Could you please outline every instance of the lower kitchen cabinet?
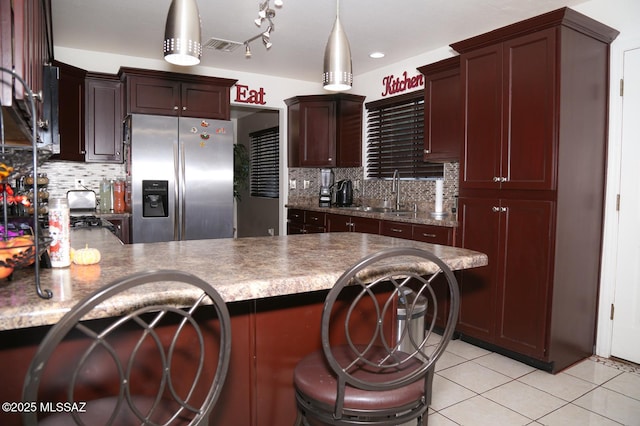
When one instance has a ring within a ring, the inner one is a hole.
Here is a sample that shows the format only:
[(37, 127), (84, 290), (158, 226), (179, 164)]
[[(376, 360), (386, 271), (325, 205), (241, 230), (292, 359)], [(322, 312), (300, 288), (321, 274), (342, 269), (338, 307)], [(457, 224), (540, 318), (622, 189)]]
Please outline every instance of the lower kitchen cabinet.
[(380, 234), (380, 220), (376, 219), (328, 213), (326, 215), (326, 232), (356, 232), (376, 234)]
[(412, 239), (412, 224), (408, 223), (388, 221), (382, 221), (380, 227), (380, 234), (382, 235), (408, 239)]
[[(448, 227), (429, 225), (413, 224), (401, 222), (387, 221), (381, 221), (380, 232), (383, 235), (442, 245), (452, 245), (454, 236), (454, 228)], [(445, 277), (439, 277), (432, 281), (432, 287), (436, 295), (438, 302), (437, 312), (435, 322), (436, 326), (444, 328), (446, 324), (446, 320), (449, 313), (450, 299), (448, 292), (448, 284)]]
[(464, 335), (495, 345), (512, 352), (546, 362), (548, 340), (551, 327), (549, 321), (554, 289), (552, 288), (553, 226), (554, 202), (547, 200), (524, 200), (462, 197), (459, 202), (459, 217), (461, 221), (460, 246), (484, 252), (489, 256), (489, 266), (462, 271), (458, 275), (461, 293), (461, 299), (458, 329)]
[(380, 234), (383, 235), (408, 239), (435, 244), (448, 245), (453, 245), (454, 233), (454, 228), (441, 226), (430, 225), (412, 224), (403, 222), (385, 221), (381, 221)]
[(130, 216), (126, 215), (115, 217), (109, 217), (108, 221), (114, 225), (114, 234), (125, 244), (131, 244)]
[(298, 209), (288, 209), (287, 224), (287, 235), (311, 233), (321, 233), (325, 232), (325, 213)]

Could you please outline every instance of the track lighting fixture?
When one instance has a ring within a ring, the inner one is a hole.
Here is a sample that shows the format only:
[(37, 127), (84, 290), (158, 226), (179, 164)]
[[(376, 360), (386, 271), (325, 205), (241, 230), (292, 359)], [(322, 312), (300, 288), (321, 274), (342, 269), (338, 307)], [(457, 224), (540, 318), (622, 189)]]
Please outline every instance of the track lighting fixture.
[(323, 85), (324, 89), (332, 91), (342, 91), (351, 89), (353, 83), (352, 64), (350, 49), (349, 43), (339, 18), (339, 0), (336, 0), (336, 19), (325, 49), (323, 80)]
[[(259, 28), (265, 20), (269, 25), (265, 31), (249, 39), (244, 42), (245, 48), (245, 57), (249, 58), (251, 55), (249, 43), (259, 38), (261, 38), (266, 49), (270, 49), (272, 47), (272, 43), (270, 39), (270, 33), (276, 29), (272, 20), (275, 16), (275, 10), (271, 9), (270, 4), (270, 0), (266, 0), (259, 4), (258, 18), (253, 21)], [(274, 0), (274, 6), (281, 7), (284, 3), (280, 0)]]
[(200, 61), (202, 52), (201, 37), (201, 22), (198, 8), (196, 0), (172, 0), (168, 13), (165, 26), (165, 34), (163, 46), (164, 56), (165, 60), (173, 64), (185, 66), (197, 65)]
[[(203, 47), (230, 52), (239, 46), (244, 45), (246, 58), (251, 58), (252, 54), (250, 47), (250, 43), (258, 39), (261, 39), (263, 44), (266, 49), (270, 49), (273, 44), (271, 40), (271, 33), (276, 30), (272, 19), (276, 16), (275, 10), (270, 7), (270, 0), (259, 1), (258, 18), (254, 19), (254, 23), (261, 28), (263, 21), (268, 23), (266, 30), (242, 42), (233, 41), (215, 38), (210, 39)], [(274, 0), (274, 5), (277, 7), (282, 7), (283, 2), (280, 0)]]

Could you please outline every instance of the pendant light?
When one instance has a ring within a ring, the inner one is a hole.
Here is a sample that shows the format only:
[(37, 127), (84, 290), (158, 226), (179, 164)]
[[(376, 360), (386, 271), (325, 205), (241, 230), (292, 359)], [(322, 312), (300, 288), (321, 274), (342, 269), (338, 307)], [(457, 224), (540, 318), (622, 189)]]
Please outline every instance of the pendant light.
[(172, 0), (166, 20), (164, 43), (164, 56), (165, 60), (175, 65), (188, 66), (196, 65), (200, 62), (200, 58), (202, 53), (201, 36), (201, 22), (198, 8), (196, 0)]
[(351, 55), (349, 43), (339, 18), (339, 0), (336, 0), (336, 19), (325, 49), (323, 80), (323, 88), (330, 91), (342, 91), (351, 89), (353, 80)]

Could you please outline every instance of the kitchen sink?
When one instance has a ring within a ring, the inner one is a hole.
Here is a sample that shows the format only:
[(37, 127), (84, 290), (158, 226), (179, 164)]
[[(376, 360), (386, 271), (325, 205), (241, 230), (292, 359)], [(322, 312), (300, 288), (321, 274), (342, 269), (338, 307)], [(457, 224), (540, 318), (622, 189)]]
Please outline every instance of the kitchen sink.
[(341, 207), (341, 209), (356, 211), (360, 211), (374, 213), (379, 213), (387, 215), (391, 215), (400, 216), (412, 214), (415, 212), (408, 210), (396, 210), (389, 207), (382, 207), (360, 206), (354, 206), (352, 207)]
[(396, 216), (400, 217), (403, 216), (410, 216), (415, 214), (415, 212), (413, 211), (405, 211), (399, 210), (401, 211), (394, 211), (384, 212), (383, 214), (390, 216)]

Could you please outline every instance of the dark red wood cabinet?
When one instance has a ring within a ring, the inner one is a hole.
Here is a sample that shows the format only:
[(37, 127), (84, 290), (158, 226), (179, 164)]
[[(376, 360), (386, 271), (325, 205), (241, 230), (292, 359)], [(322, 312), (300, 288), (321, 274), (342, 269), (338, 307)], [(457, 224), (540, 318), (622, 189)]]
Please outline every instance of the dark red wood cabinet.
[(108, 221), (113, 224), (114, 228), (114, 234), (125, 244), (131, 244), (131, 219), (129, 215), (122, 215), (120, 216), (112, 216), (108, 217)]
[(86, 150), (85, 157), (85, 162), (106, 162), (123, 163), (123, 144), (122, 121), (123, 117), (122, 106), (122, 84), (116, 76), (93, 73), (89, 73), (86, 78), (85, 83), (86, 98), (85, 111), (86, 115), (85, 124), (85, 146)]
[(619, 32), (570, 9), (564, 8), (451, 45), (460, 54), (464, 120), (464, 137), (460, 160), (459, 235), (457, 245), (489, 254), (489, 266), (460, 272), (461, 304), (458, 330), (466, 338), (555, 373), (592, 354), (595, 336), (604, 197), (607, 123), (609, 46)]
[(88, 72), (84, 70), (64, 63), (56, 62), (55, 64), (59, 69), (59, 119), (60, 153), (56, 155), (57, 159), (69, 161), (115, 163), (123, 163), (122, 108), (122, 85), (116, 75)]
[(119, 74), (126, 87), (126, 113), (134, 113), (230, 120), (230, 89), (238, 80), (220, 78), (128, 68), (121, 68)]
[(285, 100), (288, 110), (288, 167), (361, 167), (362, 132), (363, 96), (343, 94), (333, 95), (314, 95), (293, 97)]
[(462, 106), (460, 72), (460, 56), (455, 56), (417, 69), (425, 76), (424, 103), (424, 161), (435, 162), (442, 162), (459, 161), (462, 141)]
[(85, 83), (86, 71), (82, 69), (66, 64), (54, 61), (54, 65), (58, 67), (59, 71), (59, 124), (60, 152), (56, 155), (57, 159), (71, 161), (84, 161), (86, 152), (85, 115)]
[[(11, 70), (23, 80), (34, 95), (35, 104), (36, 137), (40, 138), (40, 132), (48, 129), (44, 112), (43, 102), (49, 93), (44, 86), (44, 66), (51, 63), (53, 56), (53, 48), (51, 20), (51, 0), (0, 0), (0, 67)], [(4, 137), (6, 141), (31, 143), (33, 117), (28, 89), (10, 74), (3, 71), (0, 74), (0, 104), (4, 113)]]
[(555, 156), (554, 143), (556, 96), (556, 28), (551, 28), (461, 54), (461, 73), (465, 88), (465, 98), (466, 136), (462, 153), (460, 176), (460, 188), (503, 189), (553, 189), (555, 185)]
[(460, 217), (463, 224), (458, 238), (462, 247), (472, 247), (487, 254), (490, 260), (489, 266), (458, 272), (461, 296), (458, 330), (464, 333), (529, 357), (544, 358), (546, 346), (547, 314), (552, 280), (551, 265), (553, 250), (551, 235), (554, 206), (553, 201), (479, 198), (460, 198)]
[(288, 209), (287, 216), (287, 235), (310, 233), (321, 233), (325, 232), (325, 213), (298, 209)]
[(326, 232), (356, 232), (376, 234), (380, 234), (380, 225), (381, 221), (377, 219), (362, 217), (343, 215), (340, 214), (326, 213)]

